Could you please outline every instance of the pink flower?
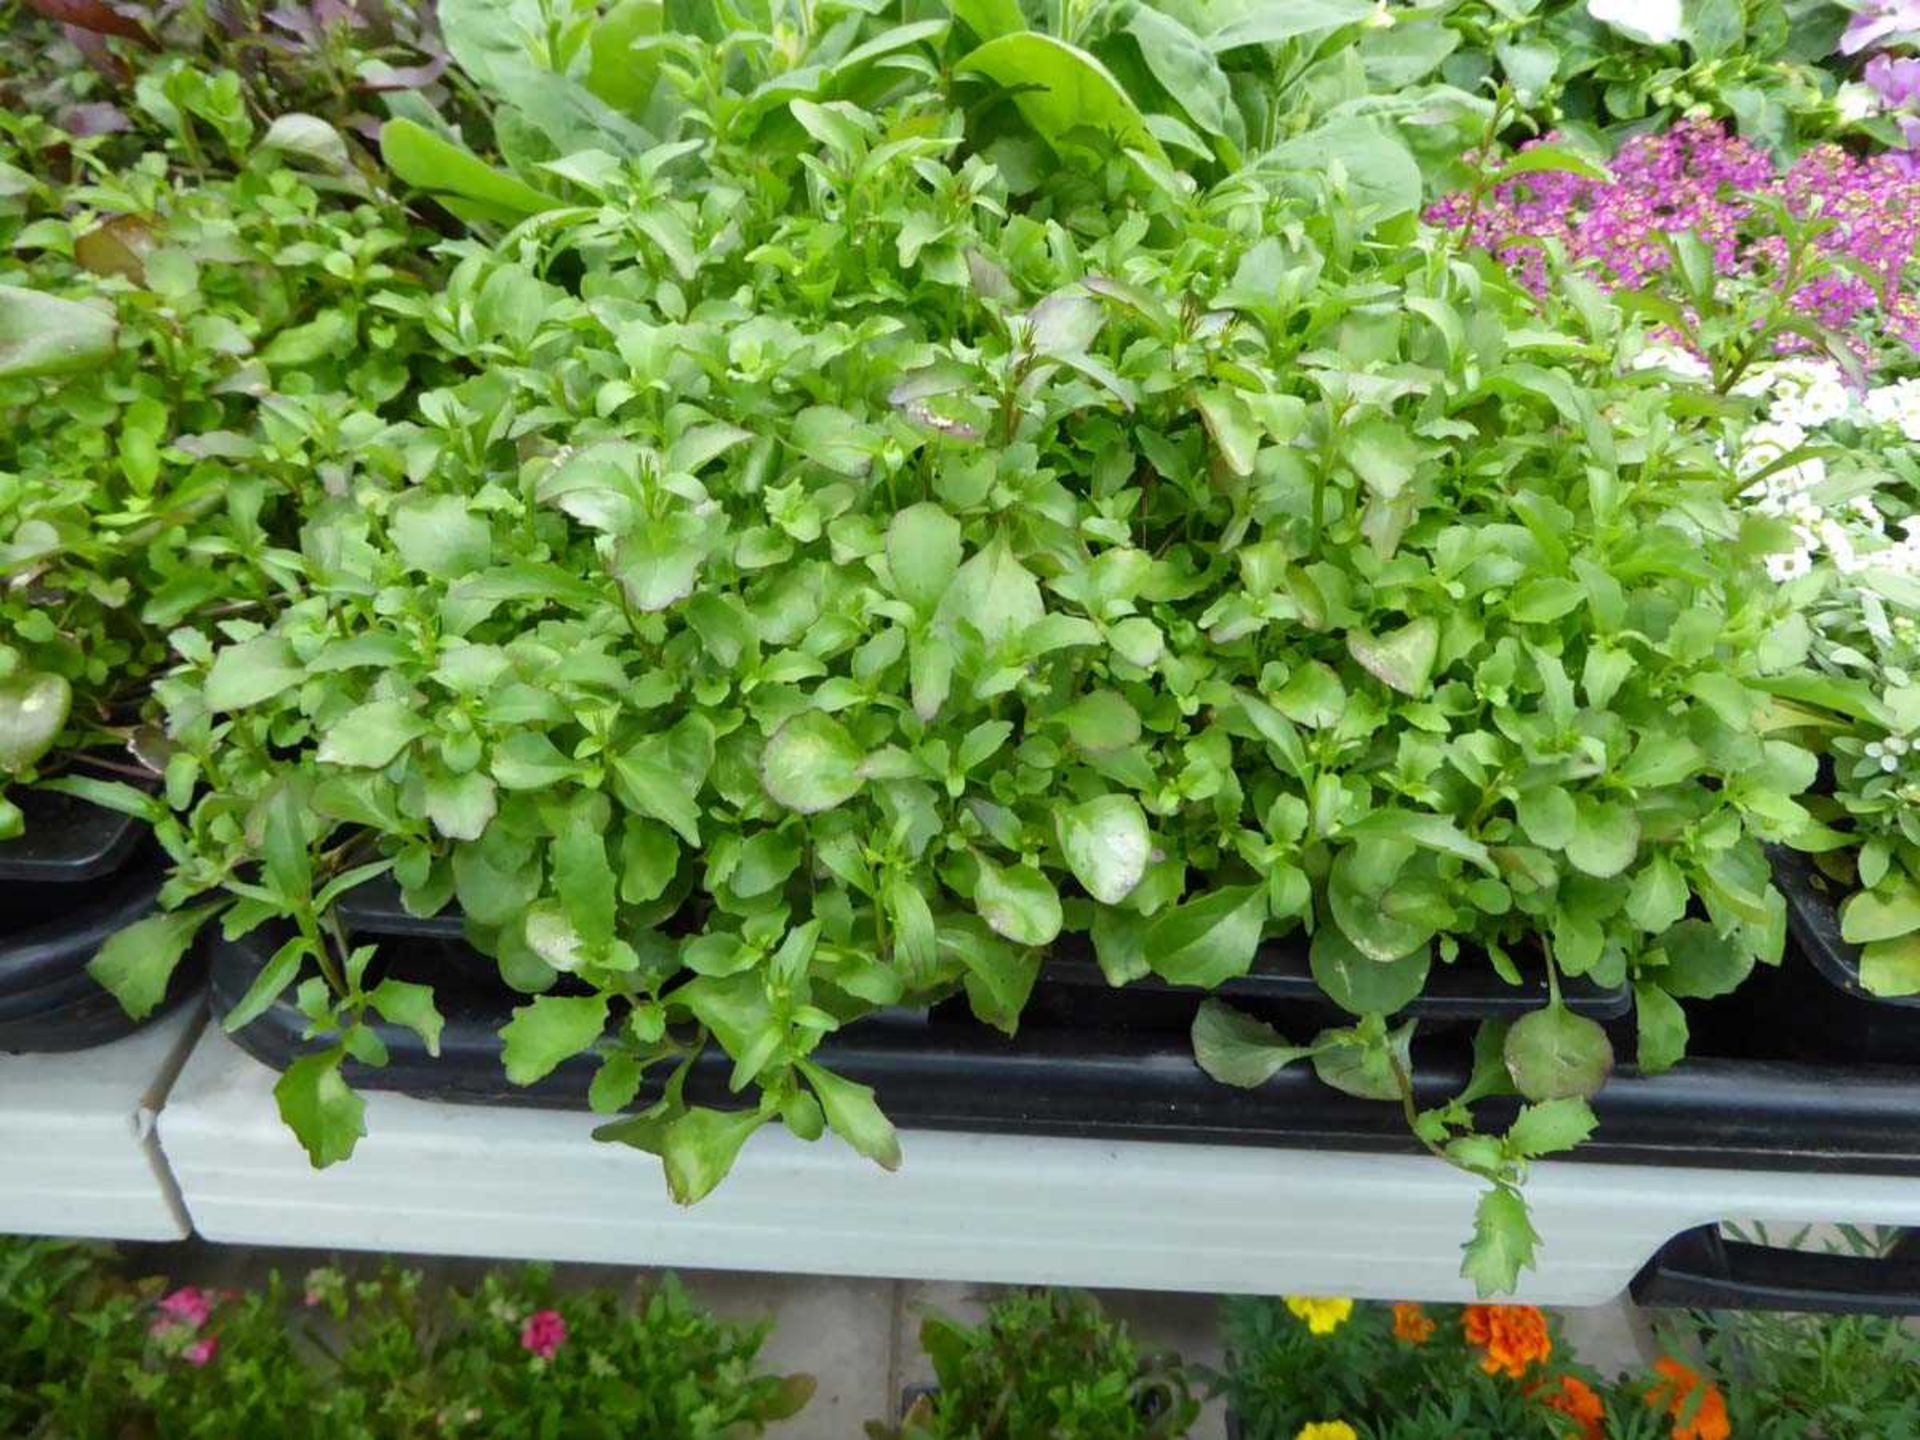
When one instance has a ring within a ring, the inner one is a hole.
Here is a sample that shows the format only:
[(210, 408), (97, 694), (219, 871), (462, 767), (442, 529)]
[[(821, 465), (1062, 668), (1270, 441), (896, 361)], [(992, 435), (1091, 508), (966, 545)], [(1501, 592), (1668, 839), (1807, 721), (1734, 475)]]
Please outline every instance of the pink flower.
[(211, 1313), (212, 1301), (208, 1295), (196, 1287), (189, 1286), (178, 1289), (158, 1301), (158, 1308), (165, 1320), (182, 1323), (196, 1330), (206, 1323)]
[(197, 1368), (205, 1366), (214, 1359), (218, 1349), (218, 1337), (208, 1336), (200, 1339), (182, 1351), (182, 1357), (191, 1365)]
[(524, 1324), (521, 1334), (521, 1347), (544, 1360), (551, 1360), (567, 1336), (567, 1327), (561, 1315), (555, 1310), (542, 1310), (531, 1315)]

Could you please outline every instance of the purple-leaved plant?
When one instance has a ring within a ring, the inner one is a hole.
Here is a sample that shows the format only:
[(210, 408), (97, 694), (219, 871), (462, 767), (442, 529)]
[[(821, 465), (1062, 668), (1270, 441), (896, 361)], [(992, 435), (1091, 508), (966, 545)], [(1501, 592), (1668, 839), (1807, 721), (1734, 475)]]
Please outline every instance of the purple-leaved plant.
[(1691, 120), (1626, 142), (1612, 163), (1610, 181), (1554, 170), (1529, 173), (1497, 185), (1476, 203), (1469, 191), (1448, 196), (1429, 208), (1428, 220), (1455, 230), (1470, 227), (1470, 239), (1506, 260), (1537, 291), (1547, 285), (1546, 241), (1557, 242), (1568, 258), (1616, 289), (1641, 288), (1672, 263), (1664, 235), (1692, 232), (1710, 248), (1718, 272), (1778, 281), (1785, 250), (1762, 200), (1782, 202), (1797, 216), (1821, 215), (1834, 224), (1815, 241), (1819, 251), (1840, 263), (1796, 288), (1796, 304), (1801, 311), (1834, 330), (1891, 334), (1920, 351), (1920, 303), (1906, 285), (1907, 272), (1920, 250), (1920, 176), (1898, 155), (1854, 156), (1837, 145), (1816, 146), (1781, 173), (1767, 151), (1706, 120)]

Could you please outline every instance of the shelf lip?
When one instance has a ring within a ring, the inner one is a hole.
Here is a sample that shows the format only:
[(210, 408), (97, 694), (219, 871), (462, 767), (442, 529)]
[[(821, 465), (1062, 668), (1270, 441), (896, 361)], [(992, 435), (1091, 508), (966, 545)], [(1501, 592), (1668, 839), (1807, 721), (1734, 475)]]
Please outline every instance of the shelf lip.
[[(317, 1173), (276, 1117), (272, 1072), (211, 1026), (201, 1037), (159, 1121), (160, 1137), (198, 1232), (216, 1241), (772, 1271), (1254, 1293), (1311, 1292), (1441, 1300), (1472, 1298), (1456, 1271), (1478, 1192), (1473, 1181), (1422, 1155), (903, 1129), (904, 1167), (886, 1173), (830, 1138), (811, 1146), (771, 1127), (750, 1141), (730, 1178), (696, 1207), (670, 1203), (654, 1157), (589, 1141), (595, 1118), (584, 1111), (452, 1104), (375, 1091), (367, 1095), (367, 1132), (354, 1159)], [(1723, 1219), (1920, 1224), (1920, 1184), (1893, 1176), (1552, 1162), (1537, 1166), (1528, 1187), (1545, 1246), (1520, 1295), (1537, 1303), (1598, 1304), (1616, 1297), (1651, 1255), (1680, 1231)]]

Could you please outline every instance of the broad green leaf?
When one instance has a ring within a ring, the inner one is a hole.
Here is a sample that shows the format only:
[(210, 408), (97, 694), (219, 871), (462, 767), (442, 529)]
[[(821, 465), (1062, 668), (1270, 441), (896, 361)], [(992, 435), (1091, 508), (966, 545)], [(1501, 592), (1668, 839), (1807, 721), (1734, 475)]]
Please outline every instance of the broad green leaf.
[(1003, 536), (996, 539), (961, 565), (941, 604), (941, 616), (970, 622), (992, 649), (1039, 621), (1047, 612), (1037, 580), (1013, 553)]
[(1100, 145), (1139, 150), (1165, 165), (1168, 157), (1118, 80), (1094, 56), (1060, 39), (1030, 30), (992, 38), (957, 63), (956, 73), (980, 73), (1014, 95), (1014, 103), (1029, 125), (1055, 150), (1084, 150)]
[(1121, 694), (1108, 690), (1096, 690), (1080, 697), (1059, 714), (1059, 718), (1075, 744), (1084, 751), (1099, 753), (1121, 750), (1134, 744), (1141, 736), (1141, 722), (1138, 712)]
[(1401, 1074), (1411, 1075), (1410, 1046), (1414, 1025), (1410, 1022), (1383, 1038), (1363, 1038), (1358, 1030), (1323, 1031), (1315, 1037), (1312, 1063), (1317, 1077), (1323, 1084), (1357, 1098), (1387, 1102), (1401, 1099)]
[(1375, 7), (1367, 0), (1227, 0), (1213, 11), (1217, 28), (1205, 38), (1214, 52), (1224, 52), (1247, 46), (1276, 44), (1318, 31), (1333, 29), (1368, 18)]
[(765, 1123), (766, 1115), (754, 1110), (724, 1111), (695, 1107), (670, 1122), (660, 1134), (660, 1148), (669, 1194), (677, 1204), (690, 1205), (705, 1197), (727, 1176), (747, 1140)]
[(428, 732), (427, 722), (402, 701), (376, 699), (356, 708), (326, 727), (315, 754), (320, 763), (363, 768), (377, 768), (387, 765), (413, 740)]
[(1860, 964), (1860, 983), (1870, 994), (1888, 998), (1920, 995), (1920, 935), (1909, 933), (1896, 938), (1870, 943), (1864, 947)]
[(1638, 816), (1628, 804), (1599, 801), (1585, 794), (1575, 796), (1576, 818), (1574, 828), (1565, 845), (1566, 856), (1575, 868), (1591, 876), (1606, 878), (1619, 874), (1631, 865), (1638, 852), (1641, 831)]
[(220, 909), (215, 905), (201, 905), (187, 909), (150, 915), (111, 936), (88, 963), (88, 974), (115, 997), (130, 1017), (141, 1021), (153, 1013), (165, 997), (171, 977), (205, 922)]
[(1196, 127), (1211, 136), (1231, 142), (1223, 153), (1230, 158), (1237, 156), (1237, 146), (1245, 140), (1245, 130), (1232, 93), (1230, 80), (1205, 42), (1184, 24), (1150, 5), (1142, 5), (1127, 19), (1127, 28), (1138, 43), (1141, 58), (1169, 95), (1175, 99)]
[(452, 495), (432, 496), (415, 494), (396, 504), (389, 517), (389, 532), (398, 553), (410, 567), (436, 577), (455, 578), (481, 570), (491, 563), (491, 532), (485, 519), (470, 512), (465, 501)]
[(1374, 637), (1359, 631), (1348, 631), (1346, 638), (1347, 649), (1354, 660), (1383, 683), (1399, 693), (1417, 698), (1425, 696), (1431, 688), (1432, 671), (1438, 654), (1439, 626), (1432, 617), (1422, 617)]
[(959, 569), (962, 554), (961, 525), (939, 505), (924, 501), (897, 512), (888, 527), (886, 541), (888, 566), (895, 593), (925, 614), (934, 611)]
[(1056, 831), (1069, 868), (1094, 900), (1116, 906), (1132, 892), (1144, 876), (1152, 848), (1147, 819), (1138, 802), (1130, 795), (1110, 794), (1056, 811)]
[(615, 550), (614, 573), (633, 608), (646, 614), (665, 610), (692, 595), (715, 538), (715, 521), (678, 509), (668, 516), (652, 518), (621, 537)]
[(205, 684), (205, 701), (215, 712), (247, 708), (277, 695), (306, 677), (285, 638), (269, 633), (226, 647), (217, 653)]
[(820, 1066), (801, 1059), (795, 1064), (818, 1098), (827, 1122), (836, 1133), (859, 1153), (888, 1170), (897, 1170), (902, 1162), (901, 1146), (894, 1127), (875, 1102), (873, 1088), (847, 1080)]
[(350, 1158), (365, 1130), (365, 1101), (349, 1087), (340, 1071), (346, 1054), (341, 1048), (304, 1056), (290, 1064), (273, 1088), (280, 1115), (302, 1145), (316, 1170)]
[(498, 802), (495, 782), (477, 769), (462, 775), (433, 775), (424, 783), (423, 802), (426, 815), (440, 833), (450, 840), (478, 840), (497, 812)]
[(27, 770), (48, 753), (69, 718), (72, 700), (70, 682), (55, 673), (28, 673), (0, 679), (0, 776), (17, 775)]
[(1418, 162), (1390, 127), (1377, 119), (1345, 116), (1327, 122), (1277, 146), (1255, 163), (1254, 170), (1296, 173), (1320, 179), (1337, 163), (1345, 172), (1348, 192), (1375, 224), (1418, 210), (1423, 199), (1423, 178)]
[(800, 453), (825, 468), (850, 478), (858, 478), (867, 474), (883, 442), (882, 432), (843, 409), (831, 406), (811, 406), (795, 417), (789, 436), (790, 443)]
[(671, 827), (690, 847), (701, 845), (699, 796), (714, 760), (714, 737), (711, 725), (699, 716), (688, 716), (667, 732), (647, 735), (613, 759), (614, 781), (623, 801), (632, 808)]
[(437, 1009), (431, 987), (387, 977), (367, 993), (370, 1004), (388, 1022), (413, 1030), (420, 1036), (430, 1055), (437, 1057), (440, 1051), (440, 1040), (444, 1027), (444, 1019)]
[(632, 116), (640, 116), (656, 85), (660, 67), (659, 52), (651, 47), (637, 51), (634, 42), (661, 34), (665, 12), (661, 0), (622, 0), (594, 22), (589, 39), (589, 63), (584, 83), (596, 96)]
[[(1839, 910), (1842, 935), (1849, 943), (1862, 944), (1897, 939), (1920, 929), (1920, 888), (1909, 881), (1887, 891), (1863, 890), (1855, 893), (1842, 903)], [(5, 768), (5, 755), (0, 753), (0, 770)], [(0, 692), (0, 707), (4, 704), (4, 692)]]
[(1224, 981), (1247, 974), (1259, 947), (1267, 915), (1264, 885), (1222, 888), (1167, 909), (1148, 922), (1143, 947), (1152, 972), (1173, 983), (1215, 989)]
[(1613, 1049), (1602, 1026), (1559, 1005), (1551, 1005), (1518, 1019), (1507, 1033), (1503, 1052), (1508, 1070), (1521, 1095), (1532, 1101), (1591, 1097), (1602, 1088), (1613, 1066)]
[(111, 308), (68, 300), (9, 285), (0, 285), (0, 380), (58, 376), (92, 369), (105, 363), (114, 353), (119, 324)]
[(991, 40), (1003, 35), (1027, 29), (1027, 23), (1017, 0), (951, 0), (952, 13), (980, 40)]
[(470, 151), (405, 118), (390, 120), (381, 128), (380, 143), (383, 160), (401, 181), (440, 200), (448, 210), (463, 220), (512, 225), (524, 217), (559, 207), (562, 202), (489, 165)]
[(1402, 1009), (1422, 992), (1431, 963), (1429, 947), (1424, 943), (1407, 955), (1382, 962), (1362, 952), (1335, 926), (1323, 925), (1315, 932), (1311, 945), (1310, 964), (1316, 984), (1338, 1007), (1356, 1016), (1372, 1013), (1391, 1015)]
[(586, 996), (543, 995), (514, 1010), (512, 1019), (498, 1033), (504, 1042), (503, 1059), (508, 1078), (516, 1085), (530, 1085), (545, 1077), (566, 1060), (591, 1049), (604, 1034), (608, 1013), (608, 995), (598, 994)]
[(761, 776), (766, 793), (780, 804), (802, 813), (816, 813), (834, 808), (856, 795), (864, 783), (861, 766), (867, 755), (838, 719), (810, 709), (788, 719), (768, 740), (762, 755)]
[(1751, 949), (1738, 938), (1722, 935), (1707, 922), (1697, 919), (1682, 919), (1663, 935), (1660, 942), (1668, 961), (1657, 977), (1659, 986), (1674, 997), (1688, 999), (1710, 999), (1733, 992), (1748, 976), (1756, 960)]
[(1252, 475), (1263, 432), (1249, 405), (1239, 391), (1228, 387), (1218, 386), (1196, 391), (1195, 400), (1207, 430), (1226, 465), (1233, 474), (1244, 477)]
[(1290, 1045), (1269, 1025), (1246, 1015), (1211, 997), (1200, 1004), (1190, 1032), (1197, 1065), (1208, 1075), (1219, 1082), (1249, 1089), (1258, 1087), (1287, 1065), (1311, 1056), (1313, 1048)]
[(1518, 1191), (1506, 1184), (1496, 1184), (1482, 1195), (1477, 1208), (1473, 1238), (1465, 1245), (1461, 1275), (1474, 1283), (1478, 1295), (1484, 1298), (1513, 1293), (1522, 1271), (1533, 1266), (1540, 1237), (1533, 1227), (1524, 1200)]
[(1053, 885), (1040, 870), (1025, 864), (1003, 868), (982, 857), (976, 857), (979, 873), (973, 898), (979, 915), (995, 932), (1020, 945), (1034, 947), (1050, 944), (1058, 935), (1063, 922), (1061, 902)]
[(614, 939), (617, 903), (615, 874), (608, 860), (604, 834), (594, 825), (588, 806), (575, 806), (552, 847), (553, 884), (568, 917), (586, 945), (595, 951), (604, 950)]
[(1666, 853), (1655, 853), (1635, 874), (1626, 900), (1625, 914), (1636, 926), (1650, 933), (1659, 934), (1684, 917), (1692, 894), (1677, 864)]
[(1636, 1064), (1643, 1073), (1651, 1075), (1665, 1072), (1684, 1057), (1689, 1036), (1687, 1020), (1682, 1006), (1655, 983), (1643, 980), (1634, 986), (1637, 1033)]

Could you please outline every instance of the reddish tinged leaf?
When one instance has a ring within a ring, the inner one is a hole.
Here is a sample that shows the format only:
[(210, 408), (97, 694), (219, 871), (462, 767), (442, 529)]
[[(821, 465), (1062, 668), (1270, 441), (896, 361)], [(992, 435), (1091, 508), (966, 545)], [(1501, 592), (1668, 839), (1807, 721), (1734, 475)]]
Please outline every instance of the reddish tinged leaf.
[(132, 40), (151, 50), (159, 47), (146, 27), (138, 18), (122, 13), (103, 0), (27, 0), (29, 7), (44, 18), (84, 31)]

